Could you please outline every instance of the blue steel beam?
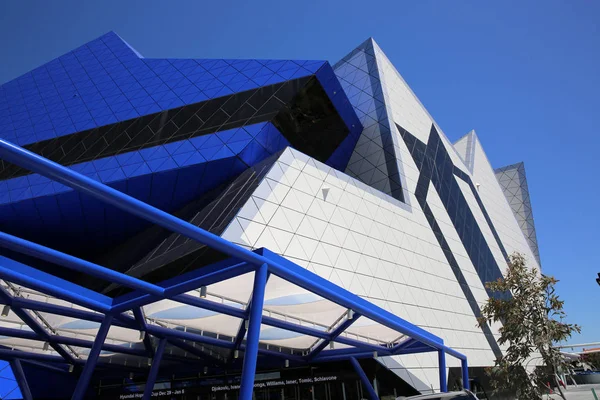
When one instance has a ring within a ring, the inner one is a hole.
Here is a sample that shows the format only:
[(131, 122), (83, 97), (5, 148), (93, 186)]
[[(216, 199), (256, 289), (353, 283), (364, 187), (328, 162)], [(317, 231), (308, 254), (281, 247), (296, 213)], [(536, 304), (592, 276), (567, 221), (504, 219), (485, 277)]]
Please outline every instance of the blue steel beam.
[(147, 324), (141, 308), (134, 308), (133, 313), (136, 321), (139, 326), (140, 330), (144, 335), (143, 342), (148, 356), (152, 357), (154, 355), (154, 351), (149, 334), (147, 332)]
[[(27, 311), (15, 306), (12, 296), (2, 287), (0, 287), (0, 296), (6, 303), (11, 304), (11, 310), (30, 328), (38, 335), (48, 341), (50, 340), (50, 335)], [(56, 343), (50, 343), (51, 347), (63, 358), (63, 361), (73, 363), (74, 359), (62, 346)]]
[[(23, 307), (51, 313), (61, 315), (98, 322), (102, 321), (102, 315), (89, 312), (35, 301), (26, 299), (15, 298), (14, 301), (18, 301)], [(173, 296), (173, 300), (178, 302), (243, 319), (247, 317), (246, 311), (242, 309), (185, 294)], [(272, 317), (264, 316), (263, 321), (264, 324), (324, 339), (329, 339), (329, 334), (324, 331), (287, 322)], [(385, 347), (365, 343), (357, 340), (343, 337), (338, 337), (338, 342), (352, 346), (366, 347), (373, 351), (377, 351), (384, 355), (390, 353)], [(114, 325), (121, 326), (132, 329), (139, 329), (138, 323), (132, 318), (122, 315), (117, 315), (113, 323)], [(166, 334), (161, 331), (161, 335)]]
[[(242, 319), (247, 318), (247, 312), (243, 309), (224, 304), (218, 303), (208, 300), (186, 294), (180, 294), (173, 297), (172, 300), (185, 304), (193, 306)], [(267, 325), (304, 334), (323, 339), (329, 339), (330, 335), (325, 331), (303, 326), (267, 316), (262, 316), (262, 322)], [(377, 351), (384, 355), (390, 354), (390, 350), (385, 347), (367, 343), (357, 340), (344, 337), (338, 337), (335, 341), (352, 346), (360, 346), (369, 349), (373, 351)]]
[(458, 359), (462, 360), (466, 360), (467, 358), (465, 355), (449, 347), (445, 346), (442, 347), (442, 348), (445, 352), (446, 353)]
[(442, 350), (438, 350), (438, 365), (439, 375), (440, 391), (443, 392), (448, 392), (447, 381), (446, 367), (445, 352)]
[[(327, 340), (331, 337), (326, 331), (308, 327), (292, 323), (268, 316), (263, 316), (263, 322), (264, 324), (282, 329), (304, 334), (318, 338)], [(338, 336), (336, 340), (337, 342), (351, 346), (360, 347), (380, 352), (380, 354), (385, 355), (391, 354), (389, 349), (381, 345), (376, 345), (345, 337)]]
[(371, 383), (361, 367), (359, 363), (356, 358), (350, 357), (349, 361), (350, 361), (361, 381), (363, 386), (366, 390), (371, 400), (380, 400), (376, 393)]
[(247, 318), (243, 318), (241, 322), (238, 331), (234, 340), (234, 346), (231, 352), (228, 362), (228, 364), (232, 364), (234, 361), (234, 352), (240, 349), (241, 346), (244, 338), (247, 332), (246, 326), (246, 322)]
[(245, 318), (246, 314), (244, 309), (231, 306), (224, 304), (219, 303), (198, 297), (193, 296), (186, 294), (180, 294), (173, 297), (172, 300), (185, 304), (208, 310), (228, 315), (239, 318)]
[(270, 261), (263, 257), (239, 246), (234, 245), (218, 236), (199, 228), (168, 213), (158, 209), (88, 177), (56, 163), (0, 138), (0, 158), (42, 175), (102, 201), (162, 227), (204, 244), (219, 251), (248, 262), (257, 266)]
[(0, 156), (9, 161), (55, 180), (149, 221), (252, 264), (257, 265), (267, 264), (270, 270), (284, 279), (291, 281), (308, 290), (345, 307), (350, 308), (373, 320), (414, 338), (429, 346), (439, 349), (445, 348), (441, 339), (425, 331), (386, 311), (381, 309), (313, 274), (309, 275), (295, 264), (264, 249), (268, 257), (251, 252), (184, 221), (93, 180), (3, 140), (0, 140)]
[[(369, 358), (373, 358), (374, 354), (372, 353), (374, 352), (357, 350), (351, 353), (332, 355), (320, 355), (311, 361), (311, 363), (320, 363), (331, 362), (346, 361), (352, 358), (360, 359)], [(329, 353), (329, 351), (321, 353)]]
[(422, 345), (422, 343), (414, 339), (409, 339), (396, 345), (392, 347), (392, 352), (395, 353), (398, 351), (407, 349), (414, 346), (418, 346)]
[(148, 331), (154, 336), (161, 337), (173, 338), (192, 341), (208, 345), (212, 345), (217, 347), (230, 348), (229, 349), (233, 347), (233, 342), (223, 340), (188, 332), (182, 330), (170, 329), (154, 325), (148, 325)]
[[(62, 344), (86, 348), (92, 348), (94, 343), (95, 342), (82, 339), (57, 335), (49, 335), (46, 337), (41, 337), (37, 332), (18, 329), (0, 327), (0, 336), (12, 337), (38, 341), (48, 342), (50, 344)], [(147, 354), (142, 350), (123, 346), (108, 344), (104, 343), (101, 350), (117, 353), (127, 354), (139, 356), (144, 356)]]
[(268, 258), (232, 244), (220, 237), (204, 230), (103, 184), (4, 140), (0, 139), (0, 157), (8, 161), (59, 182), (130, 213), (239, 259), (257, 265), (268, 264), (270, 272), (276, 272), (280, 277), (298, 284), (304, 288), (350, 309), (354, 309), (361, 314), (382, 324), (419, 340), (436, 348), (440, 348), (441, 340), (433, 335), (384, 310), (379, 309), (366, 301), (348, 292), (313, 274), (307, 278), (305, 272), (299, 267), (285, 259), (267, 251)]
[(21, 363), (19, 359), (15, 359), (10, 363), (14, 374), (19, 386), (22, 395), (24, 400), (31, 400), (33, 399), (24, 371), (23, 371)]
[(172, 298), (173, 296), (197, 289), (201, 286), (205, 286), (251, 272), (255, 270), (256, 266), (245, 261), (241, 261), (234, 258), (225, 260), (221, 263), (212, 264), (168, 280), (161, 283), (165, 288), (165, 298)]
[[(234, 348), (231, 350), (227, 364), (232, 364), (235, 360), (235, 352), (240, 349), (240, 347), (247, 332), (246, 323), (248, 319), (249, 315), (249, 311), (251, 304), (251, 298), (245, 311), (245, 317), (241, 321), (239, 326), (238, 331), (234, 340)], [(267, 273), (267, 284), (270, 276), (270, 273)]]
[(58, 373), (67, 375), (69, 374), (68, 369), (68, 367), (62, 367), (58, 365), (52, 365), (47, 363), (31, 360), (19, 360), (21, 361), (28, 364), (51, 371)]
[[(101, 323), (105, 315), (89, 311), (52, 304), (19, 297), (12, 297), (12, 303), (7, 301), (0, 297), (0, 304), (7, 304), (18, 308), (31, 310), (83, 320)], [(132, 319), (130, 320), (125, 319), (123, 320), (114, 320), (112, 325), (133, 329), (137, 329), (136, 321)]]
[[(0, 359), (10, 361), (15, 359), (26, 360), (31, 360), (45, 362), (65, 364), (66, 362), (63, 357), (48, 354), (27, 352), (18, 350), (11, 350), (0, 348)], [(76, 363), (82, 363), (80, 362), (76, 361)]]
[(94, 371), (103, 345), (111, 325), (113, 317), (110, 315), (106, 315), (96, 335), (93, 347), (88, 355), (84, 368), (80, 376), (72, 397), (72, 400), (79, 400), (83, 399), (88, 388), (89, 382)]
[[(174, 300), (187, 304), (238, 317), (244, 319), (246, 315), (244, 310), (183, 294), (175, 296)], [(40, 309), (43, 311), (84, 319), (99, 321), (103, 317), (97, 314), (69, 309), (61, 309), (60, 306), (51, 306), (47, 304), (23, 299), (24, 306)], [(278, 327), (284, 329), (290, 330), (320, 338), (327, 339), (328, 335), (326, 332), (303, 326), (293, 324), (270, 317), (265, 316), (263, 322), (266, 324)], [(385, 355), (391, 352), (382, 346), (371, 345), (358, 341), (342, 337), (337, 339), (339, 342), (353, 346), (366, 347), (374, 351), (378, 351), (381, 355)], [(115, 325), (121, 325), (129, 328), (136, 329), (135, 322), (132, 318), (131, 323), (126, 324), (121, 321), (115, 321)]]
[[(187, 295), (178, 295), (173, 299), (183, 303), (242, 318), (246, 317), (245, 311), (237, 308), (217, 303)], [(102, 319), (102, 315), (77, 310), (62, 308), (59, 306), (53, 306), (43, 303), (22, 299), (23, 305), (30, 308), (62, 315), (70, 316), (76, 318), (92, 320), (98, 322)], [(316, 337), (327, 339), (329, 336), (326, 332), (303, 326), (293, 324), (270, 317), (265, 316), (263, 322), (266, 324)], [(382, 346), (371, 345), (355, 340), (344, 338), (339, 338), (338, 341), (353, 346), (367, 347), (374, 351), (377, 351), (384, 356), (390, 352)], [(119, 320), (114, 321), (114, 324), (134, 329), (136, 323), (132, 318), (130, 323), (124, 323), (124, 315), (119, 315)], [(275, 353), (279, 355), (282, 353)], [(211, 344), (219, 345), (214, 343)]]
[[(154, 336), (159, 337), (167, 337), (169, 340), (174, 339), (188, 340), (194, 342), (230, 349), (233, 349), (234, 343), (232, 342), (214, 338), (180, 330), (166, 328), (155, 325), (147, 325), (148, 332)], [(266, 356), (269, 356), (281, 358), (288, 358), (295, 361), (302, 362), (303, 358), (302, 357), (264, 349), (259, 349), (259, 354)], [(125, 326), (130, 322), (135, 323), (134, 319), (123, 314), (118, 317), (122, 318), (120, 322)], [(245, 345), (241, 344), (240, 349), (245, 349)]]
[(461, 359), (461, 368), (463, 384), (463, 388), (468, 390), (470, 387), (467, 358), (463, 359)]
[(405, 349), (401, 349), (394, 353), (396, 355), (402, 355), (415, 354), (438, 351), (437, 350), (428, 346), (420, 346), (418, 347), (411, 348)]
[(111, 310), (111, 299), (100, 294), (67, 281), (13, 260), (0, 256), (0, 278), (38, 291), (55, 297), (61, 299), (75, 303), (99, 312), (106, 313)]
[(461, 368), (463, 383), (465, 389), (469, 389), (470, 384), (469, 383), (469, 379), (468, 364), (467, 357), (463, 354), (449, 347), (444, 346), (443, 349), (444, 352), (460, 360), (461, 362)]
[(179, 296), (183, 296), (185, 292), (199, 288), (201, 286), (205, 286), (251, 272), (255, 269), (255, 266), (246, 262), (237, 262), (230, 260), (225, 260), (220, 262), (212, 264), (169, 280), (161, 282), (160, 286), (164, 288), (164, 294), (161, 296), (155, 296), (138, 290), (116, 298), (112, 301), (112, 312), (120, 312), (139, 307), (152, 303), (161, 298), (168, 298), (173, 300)]
[[(87, 290), (85, 294), (87, 298), (101, 296), (105, 298), (101, 300), (104, 304), (112, 304), (111, 312), (120, 312), (153, 302), (160, 298), (170, 298), (178, 294), (249, 272), (255, 267), (245, 262), (232, 263), (230, 259), (183, 275), (161, 283), (162, 286), (154, 285), (118, 272), (37, 244), (23, 239), (0, 232), (0, 246), (78, 271), (83, 272), (98, 278), (123, 285), (138, 290), (113, 300), (94, 292)], [(42, 278), (51, 279), (47, 275), (28, 266), (18, 263), (17, 267), (25, 269), (24, 273), (40, 273)], [(60, 286), (63, 290), (71, 286), (69, 281), (61, 281)], [(15, 270), (15, 260), (11, 260), (11, 270)], [(89, 309), (95, 306), (91, 303), (87, 303)]]
[[(348, 359), (349, 357), (362, 358), (374, 358), (374, 351), (367, 351), (363, 348), (346, 348), (342, 349), (325, 350), (311, 360), (311, 362), (319, 362)], [(390, 355), (397, 355), (421, 353), (437, 351), (437, 350), (427, 346), (422, 346), (422, 347), (403, 350), (399, 353), (395, 352)], [(377, 352), (377, 356), (385, 356), (388, 354), (382, 354), (381, 352)]]
[(267, 280), (268, 268), (266, 264), (262, 264), (255, 272), (253, 289), (249, 317), (249, 325), (247, 335), (246, 348), (244, 356), (239, 397), (240, 400), (252, 400), (253, 396), (254, 383), (259, 345), (260, 330), (262, 318), (265, 289)]
[(396, 355), (421, 353), (425, 352), (429, 352), (436, 351), (437, 349), (422, 343), (417, 340), (413, 339), (409, 339), (408, 341), (401, 343), (397, 345), (392, 348), (392, 353)]
[(154, 386), (158, 373), (167, 341), (166, 337), (159, 340), (159, 342), (153, 359), (151, 367), (146, 383), (143, 395), (143, 400), (150, 400)]
[(325, 279), (302, 268), (288, 260), (265, 249), (261, 249), (264, 255), (270, 259), (269, 269), (272, 273), (309, 291), (349, 309), (353, 309), (365, 317), (420, 341), (435, 348), (440, 348), (444, 345), (441, 339), (395, 315), (378, 307), (359, 297), (337, 286)]
[(208, 362), (211, 366), (218, 367), (223, 365), (223, 361), (220, 360), (212, 356), (198, 348), (185, 342), (181, 340), (170, 338), (168, 340), (170, 344), (183, 350), (195, 356), (200, 358), (206, 362)]
[(8, 234), (0, 231), (0, 246), (14, 251), (19, 253), (28, 255), (69, 269), (87, 274), (100, 279), (119, 284), (135, 289), (143, 290), (149, 293), (160, 296), (164, 294), (164, 289), (158, 286), (129, 276), (116, 271), (69, 255), (29, 241)]
[(333, 342), (348, 328), (360, 317), (360, 314), (354, 314), (351, 319), (347, 319), (340, 324), (330, 333), (328, 338), (323, 340), (308, 356), (308, 360), (312, 360), (316, 356), (324, 349), (325, 349), (330, 342)]
[[(59, 366), (65, 366), (69, 365), (62, 357), (54, 355), (41, 353), (36, 353), (17, 350), (11, 350), (4, 348), (0, 348), (0, 360), (11, 361), (15, 359), (19, 359), (23, 362), (27, 362), (31, 361), (55, 364)], [(129, 370), (143, 371), (147, 369), (129, 365), (130, 366), (121, 365), (102, 360), (98, 360), (98, 367), (104, 367), (108, 369), (117, 369), (131, 371)], [(69, 364), (72, 365), (84, 366), (87, 361), (80, 359), (76, 359), (74, 364)]]
[(101, 322), (104, 315), (97, 313), (79, 309), (69, 308), (59, 305), (52, 304), (35, 300), (18, 297), (13, 297), (11, 301), (7, 301), (3, 298), (0, 297), (0, 304), (7, 304), (15, 307), (32, 310), (79, 319), (97, 322)]
[(320, 354), (313, 358), (314, 361), (319, 360), (325, 357), (333, 356), (337, 356), (344, 355), (348, 357), (361, 353), (370, 354), (372, 357), (374, 353), (373, 351), (366, 351), (365, 349), (355, 348), (342, 348), (344, 349), (339, 349), (323, 350)]

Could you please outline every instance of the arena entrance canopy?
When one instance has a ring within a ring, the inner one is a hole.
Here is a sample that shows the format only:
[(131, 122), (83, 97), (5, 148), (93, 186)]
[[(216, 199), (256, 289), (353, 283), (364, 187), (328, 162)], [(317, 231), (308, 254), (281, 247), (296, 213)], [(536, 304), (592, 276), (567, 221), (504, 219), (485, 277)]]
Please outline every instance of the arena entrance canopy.
[[(57, 182), (226, 254), (229, 258), (156, 284), (148, 282), (5, 233), (0, 233), (0, 247), (127, 288), (128, 293), (115, 297), (110, 297), (8, 257), (0, 257), (0, 301), (5, 304), (0, 322), (0, 358), (14, 361), (27, 360), (83, 367), (72, 399), (83, 399), (95, 368), (107, 364), (125, 370), (150, 366), (144, 396), (149, 399), (160, 368), (184, 361), (209, 363), (217, 367), (243, 358), (240, 399), (251, 400), (257, 363), (284, 366), (349, 360), (372, 398), (378, 398), (356, 359), (361, 358), (431, 352), (438, 352), (441, 391), (447, 391), (445, 354), (461, 359), (463, 383), (468, 386), (467, 358), (444, 344), (442, 339), (367, 301), (267, 249), (248, 250), (112, 188), (3, 140), (0, 140), (0, 158), (47, 177)], [(25, 397), (28, 391), (18, 367), (15, 371)]]

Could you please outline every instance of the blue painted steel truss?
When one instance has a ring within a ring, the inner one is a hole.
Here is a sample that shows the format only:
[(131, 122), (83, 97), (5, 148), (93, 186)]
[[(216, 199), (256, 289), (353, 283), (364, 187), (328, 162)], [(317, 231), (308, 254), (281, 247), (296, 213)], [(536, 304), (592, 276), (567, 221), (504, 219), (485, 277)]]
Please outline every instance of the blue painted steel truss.
[[(0, 256), (0, 278), (95, 311), (85, 311), (23, 298), (5, 291), (0, 294), (0, 302), (9, 306), (32, 328), (32, 332), (0, 327), (0, 335), (48, 342), (60, 356), (0, 349), (0, 359), (79, 365), (84, 366), (72, 399), (83, 399), (95, 367), (103, 363), (98, 356), (102, 350), (151, 358), (152, 362), (144, 398), (148, 398), (159, 370), (159, 365), (167, 342), (192, 354), (203, 355), (189, 342), (245, 352), (241, 381), (240, 399), (251, 400), (258, 355), (266, 355), (285, 363), (303, 364), (344, 360), (349, 360), (363, 379), (357, 359), (425, 352), (438, 352), (440, 363), (440, 389), (446, 390), (445, 354), (461, 359), (464, 386), (468, 387), (467, 359), (464, 355), (444, 345), (442, 339), (296, 265), (292, 262), (266, 249), (251, 251), (245, 249), (103, 184), (0, 139), (0, 158), (40, 174), (146, 220), (227, 254), (230, 258), (158, 284), (153, 284), (4, 233), (0, 232), (0, 246), (30, 256), (101, 279), (131, 288), (132, 292), (113, 299), (8, 258)], [(348, 317), (328, 332), (263, 315), (264, 290), (270, 273), (348, 309)], [(242, 322), (237, 337), (230, 341), (185, 331), (147, 324), (140, 307), (164, 299), (168, 299), (207, 310), (240, 318)], [(255, 271), (254, 291), (246, 310), (185, 294), (192, 290), (244, 274)], [(24, 309), (43, 312), (102, 323), (94, 342), (61, 336), (48, 331), (27, 314)], [(310, 353), (301, 356), (259, 348), (259, 334), (261, 324), (312, 336), (321, 340)], [(400, 343), (372, 344), (340, 335), (360, 317), (368, 318), (411, 339)], [(144, 349), (105, 344), (104, 340), (111, 325), (139, 330), (144, 337)], [(65, 349), (66, 344), (91, 349), (86, 361), (76, 358)], [(327, 345), (334, 341), (351, 347), (326, 350)], [(159, 340), (157, 350), (152, 347), (150, 336)], [(208, 358), (208, 363), (219, 364), (218, 360)], [(127, 315), (126, 311), (133, 311), (134, 317)]]

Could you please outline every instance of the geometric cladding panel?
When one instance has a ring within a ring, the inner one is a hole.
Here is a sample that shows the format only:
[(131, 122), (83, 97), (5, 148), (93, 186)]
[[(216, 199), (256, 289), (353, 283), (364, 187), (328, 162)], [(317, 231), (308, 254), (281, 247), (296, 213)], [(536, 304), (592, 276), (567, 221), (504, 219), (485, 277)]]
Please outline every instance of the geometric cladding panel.
[(0, 132), (3, 138), (23, 145), (37, 142), (186, 105), (202, 102), (236, 93), (311, 75), (325, 65), (324, 61), (180, 59), (148, 59), (140, 57), (116, 33), (110, 32), (17, 78), (0, 86)]
[[(288, 145), (343, 171), (363, 128), (329, 64), (325, 61), (169, 59), (143, 59), (114, 33), (109, 33), (18, 78), (0, 86), (0, 136), (32, 151), (167, 211), (175, 211), (196, 197), (230, 180), (249, 167)], [(143, 222), (22, 168), (0, 160), (0, 218), (0, 229), (80, 256), (89, 251), (97, 252), (114, 245), (143, 227)], [(69, 227), (56, 236), (57, 227)]]
[(21, 392), (17, 381), (13, 372), (11, 365), (8, 361), (0, 360), (0, 399), (22, 399), (23, 397)]
[(374, 188), (386, 193), (399, 200), (404, 201), (401, 182), (398, 170), (390, 126), (376, 60), (374, 53), (373, 40), (368, 39), (336, 64), (333, 67), (342, 85), (364, 128), (352, 155), (345, 172)]
[(533, 215), (527, 181), (524, 164), (522, 161), (514, 164), (499, 168), (495, 170), (496, 176), (499, 183), (519, 225), (539, 265), (541, 264)]

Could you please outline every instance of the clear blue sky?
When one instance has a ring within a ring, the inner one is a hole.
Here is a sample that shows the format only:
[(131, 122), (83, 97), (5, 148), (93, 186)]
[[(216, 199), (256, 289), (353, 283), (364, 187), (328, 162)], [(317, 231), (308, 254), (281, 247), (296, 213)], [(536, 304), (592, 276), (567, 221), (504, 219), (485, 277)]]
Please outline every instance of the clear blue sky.
[(10, 80), (110, 30), (115, 31), (146, 57), (252, 58), (324, 59), (335, 62), (368, 37), (374, 37), (452, 141), (472, 129), (476, 129), (492, 164), (497, 167), (523, 160), (526, 164), (544, 271), (561, 279), (558, 288), (571, 321), (582, 325), (584, 332), (570, 342), (600, 341), (600, 288), (594, 280), (600, 269), (600, 222), (599, 133), (596, 119), (600, 113), (600, 2), (559, 0), (485, 2), (428, 0), (375, 2), (350, 0), (320, 1), (120, 1), (0, 1), (0, 83)]

